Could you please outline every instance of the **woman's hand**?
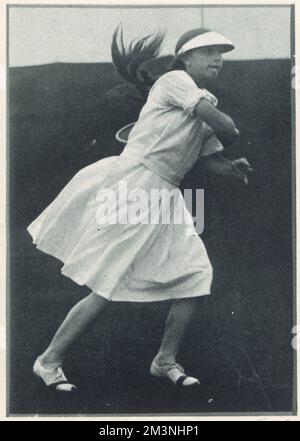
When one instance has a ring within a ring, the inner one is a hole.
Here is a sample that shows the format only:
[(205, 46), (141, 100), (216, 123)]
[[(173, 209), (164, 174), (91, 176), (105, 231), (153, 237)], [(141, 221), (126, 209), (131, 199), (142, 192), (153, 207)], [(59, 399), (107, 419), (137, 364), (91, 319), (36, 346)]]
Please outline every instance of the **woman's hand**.
[(235, 176), (239, 179), (246, 185), (248, 185), (248, 174), (252, 172), (253, 172), (253, 170), (250, 165), (247, 159), (245, 158), (241, 158), (231, 161), (231, 162)]
[(254, 171), (246, 158), (239, 158), (231, 161), (224, 157), (220, 154), (213, 154), (206, 157), (202, 158), (202, 162), (205, 168), (216, 175), (225, 178), (236, 178), (241, 181), (246, 185), (248, 184), (248, 174)]
[(207, 125), (211, 127), (218, 137), (227, 139), (229, 142), (233, 142), (239, 134), (239, 131), (236, 126), (232, 118), (228, 115), (218, 110), (212, 103), (205, 99), (201, 99), (197, 105), (195, 109), (195, 116), (204, 121)]

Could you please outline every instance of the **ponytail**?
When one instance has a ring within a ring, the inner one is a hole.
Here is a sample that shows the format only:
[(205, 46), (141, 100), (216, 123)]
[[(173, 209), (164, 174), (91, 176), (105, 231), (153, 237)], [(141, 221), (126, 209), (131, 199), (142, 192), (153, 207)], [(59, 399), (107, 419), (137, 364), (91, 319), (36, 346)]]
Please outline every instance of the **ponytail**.
[(119, 25), (114, 32), (111, 47), (112, 60), (120, 76), (129, 82), (134, 84), (142, 93), (143, 95), (148, 94), (148, 91), (155, 81), (155, 79), (150, 73), (143, 69), (143, 65), (148, 61), (158, 56), (165, 35), (161, 32), (141, 38), (141, 39), (132, 41), (129, 46), (125, 48), (123, 37), (123, 31), (121, 25)]

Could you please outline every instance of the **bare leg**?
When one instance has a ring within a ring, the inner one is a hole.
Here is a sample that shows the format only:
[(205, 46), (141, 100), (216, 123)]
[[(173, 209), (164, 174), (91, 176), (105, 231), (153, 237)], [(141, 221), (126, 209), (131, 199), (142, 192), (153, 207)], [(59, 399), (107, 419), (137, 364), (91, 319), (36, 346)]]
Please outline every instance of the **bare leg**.
[(65, 354), (74, 342), (74, 341), (80, 337), (95, 320), (103, 309), (106, 307), (109, 301), (98, 295), (93, 292), (75, 305), (70, 311), (54, 336), (49, 346), (41, 357), (44, 366), (56, 364), (62, 364)]
[(189, 298), (177, 300), (172, 304), (171, 308), (166, 321), (164, 333), (159, 351), (155, 358), (156, 362), (159, 364), (170, 363), (175, 362), (179, 347), (187, 328), (199, 306), (199, 297), (195, 298)]

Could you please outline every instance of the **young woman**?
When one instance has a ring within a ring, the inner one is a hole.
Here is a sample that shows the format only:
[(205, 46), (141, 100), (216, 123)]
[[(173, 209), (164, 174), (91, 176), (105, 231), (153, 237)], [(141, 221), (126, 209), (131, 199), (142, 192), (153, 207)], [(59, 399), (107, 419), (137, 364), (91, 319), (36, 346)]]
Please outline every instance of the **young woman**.
[[(141, 190), (148, 198), (146, 209), (151, 211), (151, 193), (153, 189), (170, 192), (177, 189), (180, 182), (199, 157), (206, 158), (208, 167), (224, 174), (233, 175), (246, 182), (250, 167), (246, 159), (242, 158), (235, 161), (228, 161), (217, 154), (224, 149), (217, 136), (233, 139), (239, 135), (232, 118), (216, 109), (217, 99), (204, 88), (207, 81), (217, 77), (222, 67), (222, 53), (234, 49), (233, 44), (221, 34), (204, 29), (195, 29), (183, 34), (176, 46), (173, 69), (160, 77), (154, 84), (137, 122), (131, 132), (126, 147), (121, 155), (103, 159), (83, 169), (76, 174), (55, 199), (28, 228), (37, 248), (59, 259), (64, 263), (61, 272), (79, 284), (89, 287), (92, 292), (73, 307), (56, 333), (47, 349), (35, 360), (34, 373), (42, 379), (46, 385), (65, 391), (75, 390), (76, 386), (68, 382), (62, 370), (62, 363), (69, 348), (99, 316), (112, 301), (147, 302), (168, 300), (172, 301), (160, 347), (152, 362), (150, 373), (155, 376), (167, 378), (175, 384), (187, 387), (199, 384), (198, 378), (186, 375), (182, 366), (177, 363), (177, 354), (186, 329), (199, 305), (199, 297), (210, 294), (212, 278), (212, 268), (203, 243), (194, 228), (191, 216), (186, 210), (181, 192), (169, 201), (170, 222), (122, 222), (102, 223), (99, 219), (99, 208), (103, 202), (98, 191), (110, 190), (119, 202), (112, 209), (111, 215), (121, 215), (135, 202), (120, 196), (126, 186), (127, 192)], [(183, 223), (173, 222), (179, 201), (184, 210)], [(163, 207), (160, 203), (157, 214), (161, 221)]]

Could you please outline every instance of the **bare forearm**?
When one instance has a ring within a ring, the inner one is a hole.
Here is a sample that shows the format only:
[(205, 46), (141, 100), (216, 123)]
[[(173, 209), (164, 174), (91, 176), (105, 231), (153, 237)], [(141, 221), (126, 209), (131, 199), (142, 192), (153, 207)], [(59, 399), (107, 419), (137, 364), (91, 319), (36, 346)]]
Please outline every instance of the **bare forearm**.
[(218, 153), (219, 154), (210, 155), (202, 160), (205, 169), (212, 173), (221, 177), (227, 178), (231, 178), (236, 179), (243, 182), (244, 184), (248, 184), (248, 174), (254, 171), (246, 158), (239, 158), (234, 160), (230, 160), (223, 156), (222, 154)]
[(231, 117), (224, 113), (220, 111), (211, 103), (205, 99), (201, 99), (196, 107), (195, 112), (195, 116), (202, 120), (209, 126), (213, 129), (217, 137), (226, 138), (232, 142), (239, 134), (239, 132), (235, 125), (235, 124)]
[(202, 162), (205, 169), (206, 170), (215, 174), (226, 177), (227, 176), (231, 176), (233, 172), (232, 162), (228, 159), (223, 156), (222, 154), (218, 153), (219, 154), (210, 155), (206, 157), (202, 158)]

